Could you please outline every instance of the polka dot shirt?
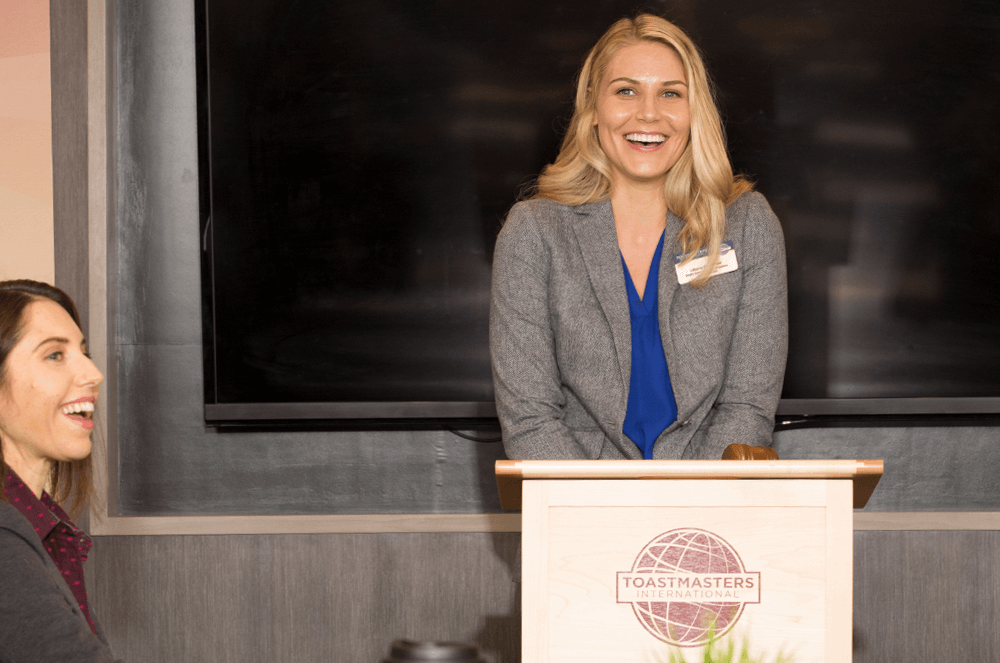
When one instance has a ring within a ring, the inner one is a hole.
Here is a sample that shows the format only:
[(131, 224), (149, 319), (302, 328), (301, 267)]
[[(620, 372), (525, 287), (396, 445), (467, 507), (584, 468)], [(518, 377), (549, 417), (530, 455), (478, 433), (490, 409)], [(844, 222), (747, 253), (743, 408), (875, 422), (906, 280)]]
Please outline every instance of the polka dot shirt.
[(5, 484), (5, 490), (9, 503), (19, 510), (33, 526), (51, 558), (67, 583), (92, 630), (96, 633), (96, 628), (90, 615), (84, 581), (83, 565), (92, 546), (92, 540), (74, 524), (64, 510), (45, 491), (39, 500), (13, 471), (8, 469)]

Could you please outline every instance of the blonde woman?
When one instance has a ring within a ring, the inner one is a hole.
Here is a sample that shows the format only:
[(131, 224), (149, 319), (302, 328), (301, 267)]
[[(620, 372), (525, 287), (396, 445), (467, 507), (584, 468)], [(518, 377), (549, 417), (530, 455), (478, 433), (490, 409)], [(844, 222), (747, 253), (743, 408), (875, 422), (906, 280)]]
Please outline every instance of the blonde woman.
[(573, 117), (556, 161), (542, 171), (532, 198), (514, 205), (498, 238), (494, 260), (490, 338), (496, 401), (507, 455), (513, 459), (718, 458), (730, 442), (769, 446), (787, 353), (787, 302), (784, 245), (779, 223), (766, 201), (744, 178), (733, 175), (705, 66), (694, 44), (676, 25), (656, 16), (644, 15), (616, 22), (590, 51), (580, 72)]
[(61, 503), (83, 507), (91, 490), (90, 458), (94, 408), (103, 377), (90, 359), (73, 302), (63, 291), (43, 283), (25, 280), (0, 282), (0, 509), (0, 661), (43, 663), (93, 663), (114, 661), (106, 640), (89, 607), (82, 566), (92, 546), (89, 537), (73, 523)]

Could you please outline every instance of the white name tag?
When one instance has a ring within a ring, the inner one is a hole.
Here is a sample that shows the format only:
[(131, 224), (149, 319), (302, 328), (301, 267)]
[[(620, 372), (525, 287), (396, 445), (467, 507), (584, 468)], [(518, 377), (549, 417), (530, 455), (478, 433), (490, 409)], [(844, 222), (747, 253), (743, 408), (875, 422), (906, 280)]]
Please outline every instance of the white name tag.
[[(702, 248), (693, 259), (683, 265), (679, 264), (685, 259), (682, 253), (674, 256), (675, 267), (679, 284), (684, 284), (693, 280), (705, 269), (708, 260), (707, 249)], [(712, 273), (713, 276), (734, 271), (739, 268), (735, 250), (732, 241), (726, 241), (721, 244), (719, 259)]]

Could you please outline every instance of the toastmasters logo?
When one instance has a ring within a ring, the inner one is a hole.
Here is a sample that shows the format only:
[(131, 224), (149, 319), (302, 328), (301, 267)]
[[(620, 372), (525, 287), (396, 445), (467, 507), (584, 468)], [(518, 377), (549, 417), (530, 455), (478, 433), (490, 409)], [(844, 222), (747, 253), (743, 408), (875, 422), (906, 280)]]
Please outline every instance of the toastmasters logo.
[(658, 536), (648, 543), (638, 555), (630, 571), (617, 572), (617, 603), (631, 603), (636, 616), (645, 629), (655, 637), (672, 645), (687, 647), (703, 645), (712, 637), (720, 637), (732, 629), (740, 617), (746, 604), (760, 602), (760, 572), (748, 572), (734, 548), (718, 535), (701, 529), (683, 528), (669, 531)]

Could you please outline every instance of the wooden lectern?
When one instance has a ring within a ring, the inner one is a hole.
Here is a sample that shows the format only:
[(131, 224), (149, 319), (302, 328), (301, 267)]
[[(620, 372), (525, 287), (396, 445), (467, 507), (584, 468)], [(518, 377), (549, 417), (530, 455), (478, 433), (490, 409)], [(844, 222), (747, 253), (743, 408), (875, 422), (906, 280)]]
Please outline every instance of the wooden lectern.
[(503, 508), (522, 510), (522, 663), (611, 663), (668, 661), (671, 653), (700, 662), (703, 647), (710, 639), (735, 639), (737, 655), (745, 640), (754, 655), (773, 662), (780, 652), (796, 663), (847, 663), (851, 661), (853, 545), (853, 508), (864, 507), (882, 474), (882, 461), (863, 460), (715, 461), (497, 461), (496, 472)]

